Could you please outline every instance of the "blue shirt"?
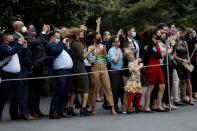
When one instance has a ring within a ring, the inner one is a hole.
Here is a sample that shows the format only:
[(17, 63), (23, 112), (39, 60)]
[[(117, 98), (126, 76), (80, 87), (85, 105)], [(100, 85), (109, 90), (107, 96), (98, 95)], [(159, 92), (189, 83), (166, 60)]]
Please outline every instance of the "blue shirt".
[(111, 68), (117, 70), (118, 69), (122, 69), (123, 67), (123, 54), (121, 53), (118, 60), (118, 63), (116, 64), (113, 62), (116, 58), (117, 60), (118, 50), (117, 48), (113, 46), (113, 47), (110, 48), (108, 53), (108, 57), (109, 61), (111, 64)]

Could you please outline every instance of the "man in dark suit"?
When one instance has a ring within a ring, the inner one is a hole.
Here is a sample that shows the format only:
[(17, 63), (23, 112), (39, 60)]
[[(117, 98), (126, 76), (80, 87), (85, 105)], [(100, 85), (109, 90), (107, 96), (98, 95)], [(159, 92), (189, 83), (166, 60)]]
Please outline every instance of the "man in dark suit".
[[(45, 64), (46, 55), (45, 48), (48, 42), (47, 39), (47, 35), (50, 31), (50, 27), (49, 25), (45, 25), (43, 26), (43, 30), (36, 39), (36, 30), (34, 26), (32, 25), (30, 25), (26, 36), (25, 37), (27, 41), (32, 52), (32, 58), (33, 66), (32, 75), (31, 73), (30, 77), (39, 77), (43, 75), (43, 68)], [(43, 82), (43, 80), (35, 79), (37, 80), (30, 80), (29, 83), (29, 101), (28, 106), (30, 114), (35, 117), (42, 117), (46, 116), (41, 112), (39, 107), (40, 101), (41, 90)]]
[[(22, 46), (26, 43), (25, 42), (24, 38), (20, 38), (16, 41), (14, 41), (13, 36), (9, 34), (5, 34), (3, 37), (3, 42), (4, 43), (0, 44), (0, 57), (7, 58), (5, 57), (11, 56), (13, 56), (12, 57), (8, 64), (4, 66), (0, 69), (0, 75), (2, 79), (16, 79), (20, 78), (21, 66), (20, 67), (19, 57), (18, 53), (22, 50)], [(0, 84), (0, 121), (2, 118), (2, 114), (5, 103), (5, 101), (9, 94), (11, 89), (13, 89), (14, 98), (13, 96), (10, 105), (11, 112), (10, 113), (11, 119), (17, 119), (21, 118), (22, 119), (27, 120), (27, 112), (26, 110), (24, 98), (25, 98), (23, 91), (23, 87), (22, 86), (21, 81), (5, 81)], [(16, 107), (16, 110), (14, 105), (13, 107), (12, 104), (17, 106)], [(12, 113), (12, 108), (14, 109)], [(19, 113), (18, 111), (19, 108)]]
[[(19, 54), (19, 59), (21, 67), (20, 76), (20, 78), (25, 78), (29, 76), (27, 75), (31, 72), (32, 66), (32, 61), (31, 59), (32, 53), (27, 44), (26, 40), (25, 42), (26, 44), (23, 45), (22, 48), (18, 54)], [(16, 40), (16, 41), (20, 38), (24, 38), (24, 36), (27, 32), (27, 28), (25, 27), (23, 22), (21, 21), (15, 21), (13, 24), (14, 31), (13, 36), (14, 40)], [(26, 80), (22, 80), (24, 81), (21, 81), (22, 90), (24, 98), (24, 105), (23, 105), (25, 109), (26, 114), (27, 114), (25, 118), (23, 119), (29, 120), (33, 120), (37, 119), (35, 118), (30, 115), (28, 115), (27, 105), (28, 103), (28, 82)], [(14, 96), (11, 102), (11, 107), (9, 111), (10, 111), (11, 118), (15, 119), (16, 115), (17, 117), (18, 108), (18, 104), (15, 98), (17, 97), (15, 96)]]

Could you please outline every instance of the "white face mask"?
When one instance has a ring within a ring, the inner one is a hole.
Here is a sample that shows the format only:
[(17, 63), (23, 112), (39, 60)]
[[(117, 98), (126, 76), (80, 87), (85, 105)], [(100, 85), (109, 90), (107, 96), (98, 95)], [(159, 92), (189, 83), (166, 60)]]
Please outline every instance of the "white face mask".
[(24, 26), (22, 28), (22, 33), (27, 33), (27, 28), (28, 27)]

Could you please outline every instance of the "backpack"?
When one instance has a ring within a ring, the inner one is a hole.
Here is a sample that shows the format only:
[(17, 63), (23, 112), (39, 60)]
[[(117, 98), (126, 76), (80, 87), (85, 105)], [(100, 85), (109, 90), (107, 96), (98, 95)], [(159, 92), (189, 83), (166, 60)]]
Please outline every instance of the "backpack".
[(0, 58), (0, 69), (1, 69), (8, 64), (9, 64), (12, 58), (12, 56), (9, 56), (5, 58)]

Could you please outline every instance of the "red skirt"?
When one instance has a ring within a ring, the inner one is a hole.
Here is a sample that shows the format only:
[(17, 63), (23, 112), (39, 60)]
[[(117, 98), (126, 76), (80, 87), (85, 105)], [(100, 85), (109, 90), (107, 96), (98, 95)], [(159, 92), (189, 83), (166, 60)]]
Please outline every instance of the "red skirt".
[(146, 69), (145, 76), (146, 80), (148, 85), (152, 85), (165, 84), (163, 72), (160, 66), (156, 67), (149, 67)]

